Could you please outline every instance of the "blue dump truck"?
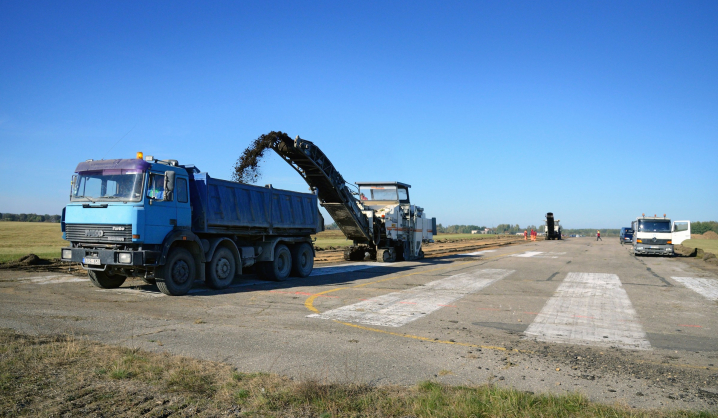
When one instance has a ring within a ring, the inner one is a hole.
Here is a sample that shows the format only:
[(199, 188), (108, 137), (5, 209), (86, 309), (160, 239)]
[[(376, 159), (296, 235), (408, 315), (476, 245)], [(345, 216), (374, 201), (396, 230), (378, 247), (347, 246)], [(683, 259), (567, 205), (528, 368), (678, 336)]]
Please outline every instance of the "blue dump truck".
[(201, 280), (214, 289), (227, 288), (242, 270), (251, 266), (260, 277), (270, 280), (283, 280), (290, 276), (307, 277), (313, 269), (314, 252), (310, 236), (324, 229), (324, 220), (319, 212), (317, 196), (312, 193), (300, 193), (215, 179), (191, 165), (181, 165), (175, 160), (160, 160), (138, 154), (136, 159), (88, 160), (77, 165), (72, 181), (70, 202), (62, 211), (63, 238), (71, 243), (61, 250), (62, 261), (81, 263), (95, 286), (106, 289), (120, 287), (128, 277), (141, 277), (148, 283), (154, 283), (166, 295), (184, 295), (191, 289), (195, 280)]

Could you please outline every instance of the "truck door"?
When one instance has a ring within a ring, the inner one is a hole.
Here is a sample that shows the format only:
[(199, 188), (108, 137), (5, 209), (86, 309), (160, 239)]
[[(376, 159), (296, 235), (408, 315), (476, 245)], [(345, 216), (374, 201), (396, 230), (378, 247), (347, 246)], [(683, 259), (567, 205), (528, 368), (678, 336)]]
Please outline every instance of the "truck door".
[(150, 172), (148, 178), (147, 196), (148, 204), (145, 208), (146, 214), (145, 222), (147, 239), (145, 242), (156, 244), (162, 243), (167, 234), (177, 226), (177, 211), (175, 193), (172, 193), (172, 200), (168, 201), (164, 199), (164, 173), (160, 172)]
[(674, 221), (672, 229), (672, 241), (674, 245), (681, 244), (682, 242), (691, 238), (691, 234), (690, 221)]
[(177, 209), (177, 226), (184, 227), (191, 227), (191, 208), (189, 198), (188, 179), (177, 175), (175, 182), (175, 193), (174, 191)]

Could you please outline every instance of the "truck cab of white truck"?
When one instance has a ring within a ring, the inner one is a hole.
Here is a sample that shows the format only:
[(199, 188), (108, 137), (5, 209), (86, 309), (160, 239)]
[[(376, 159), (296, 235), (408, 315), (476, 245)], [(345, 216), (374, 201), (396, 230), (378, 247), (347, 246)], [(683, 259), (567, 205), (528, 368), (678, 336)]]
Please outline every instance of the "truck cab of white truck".
[(643, 215), (632, 222), (632, 229), (634, 230), (633, 241), (633, 245), (634, 255), (652, 254), (657, 255), (674, 255), (674, 246), (690, 238), (690, 221), (673, 221), (664, 214), (662, 218), (655, 215), (652, 217)]

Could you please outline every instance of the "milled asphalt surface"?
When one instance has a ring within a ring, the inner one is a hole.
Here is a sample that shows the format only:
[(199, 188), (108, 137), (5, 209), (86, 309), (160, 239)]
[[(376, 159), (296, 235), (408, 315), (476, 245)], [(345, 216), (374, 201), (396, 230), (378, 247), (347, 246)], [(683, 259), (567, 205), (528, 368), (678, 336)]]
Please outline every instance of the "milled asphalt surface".
[[(672, 279), (677, 276), (703, 278), (718, 286), (718, 275), (679, 258), (635, 257), (613, 237), (597, 243), (593, 238), (578, 238), (559, 241), (542, 241), (507, 247), (472, 256), (455, 256), (390, 264), (375, 264), (365, 269), (276, 283), (259, 281), (252, 274), (241, 277), (230, 290), (213, 291), (197, 285), (194, 293), (184, 297), (168, 297), (137, 279), (128, 280), (119, 290), (100, 290), (73, 275), (0, 270), (0, 326), (32, 334), (65, 333), (107, 343), (230, 363), (245, 372), (261, 371), (326, 382), (360, 382), (408, 385), (427, 380), (453, 384), (493, 384), (536, 393), (584, 392), (591, 400), (647, 408), (718, 410), (718, 303)], [(605, 273), (617, 275), (651, 347), (647, 351), (600, 345), (541, 342), (527, 338), (523, 331), (534, 321), (569, 273)], [(316, 312), (320, 313), (464, 273), (485, 269), (513, 270), (510, 275), (398, 328), (307, 317)], [(531, 257), (515, 257), (528, 252), (537, 253)]]

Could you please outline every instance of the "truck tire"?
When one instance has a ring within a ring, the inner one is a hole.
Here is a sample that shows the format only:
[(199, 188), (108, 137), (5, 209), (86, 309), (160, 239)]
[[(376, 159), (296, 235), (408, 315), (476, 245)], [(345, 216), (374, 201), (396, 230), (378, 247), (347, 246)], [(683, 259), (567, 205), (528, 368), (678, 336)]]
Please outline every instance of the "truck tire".
[(292, 265), (292, 255), (288, 248), (283, 244), (279, 244), (275, 247), (274, 254), (274, 260), (270, 262), (262, 262), (258, 273), (265, 279), (273, 281), (281, 281), (286, 279), (290, 273)]
[(231, 285), (234, 279), (236, 272), (236, 266), (237, 262), (231, 251), (225, 247), (220, 247), (215, 252), (211, 261), (206, 264), (206, 282), (207, 286), (213, 289), (224, 289)]
[(99, 288), (105, 289), (109, 289), (118, 288), (125, 282), (127, 276), (117, 275), (111, 275), (103, 271), (88, 270), (88, 274), (89, 278), (93, 285)]
[(175, 247), (170, 252), (165, 265), (160, 270), (160, 276), (155, 278), (157, 286), (162, 293), (173, 296), (178, 296), (186, 294), (192, 287), (193, 282), (196, 275), (196, 268), (194, 259), (190, 252), (183, 248)]
[(312, 272), (314, 260), (314, 254), (311, 245), (305, 242), (292, 246), (291, 251), (292, 266), (291, 273), (292, 276), (304, 278), (309, 276)]

